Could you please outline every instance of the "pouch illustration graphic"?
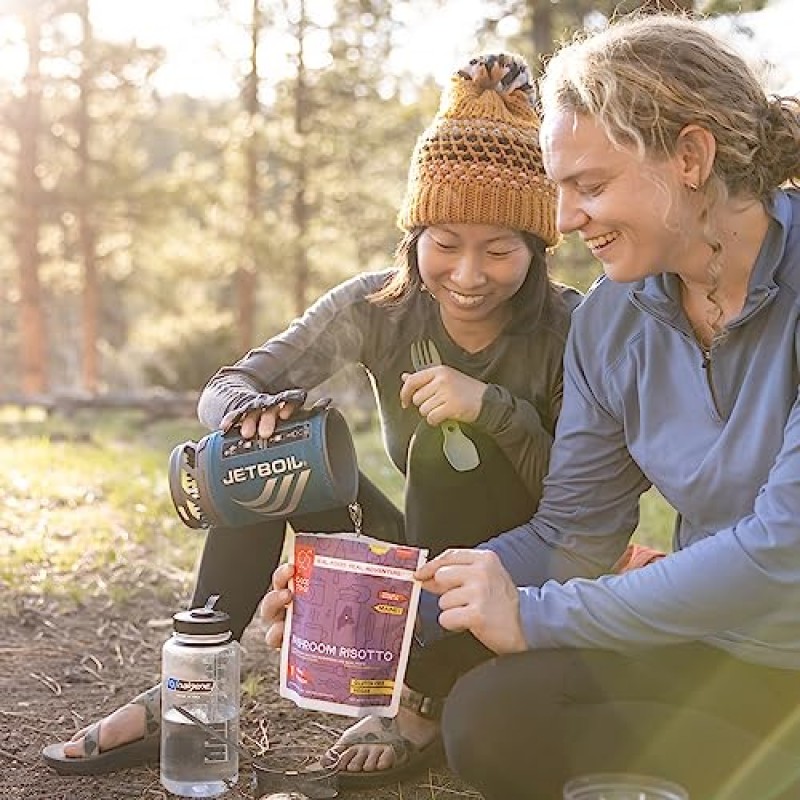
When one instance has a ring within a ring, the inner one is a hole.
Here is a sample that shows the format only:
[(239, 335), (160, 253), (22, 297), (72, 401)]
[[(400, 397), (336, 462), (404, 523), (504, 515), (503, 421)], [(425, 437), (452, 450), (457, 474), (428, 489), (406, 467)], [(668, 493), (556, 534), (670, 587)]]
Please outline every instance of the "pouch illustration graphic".
[(361, 606), (358, 600), (359, 596), (358, 592), (350, 588), (340, 589), (334, 613), (335, 627), (335, 640), (338, 645), (345, 646), (353, 646), (357, 644), (357, 638), (361, 616)]

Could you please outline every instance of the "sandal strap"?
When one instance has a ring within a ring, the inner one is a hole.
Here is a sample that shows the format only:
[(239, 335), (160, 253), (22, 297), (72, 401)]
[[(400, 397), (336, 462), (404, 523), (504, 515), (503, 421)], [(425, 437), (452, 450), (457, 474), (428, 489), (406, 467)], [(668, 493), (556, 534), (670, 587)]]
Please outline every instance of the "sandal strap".
[(96, 757), (100, 752), (100, 745), (99, 747), (101, 721), (99, 721), (90, 725), (86, 730), (83, 736), (84, 744), (84, 758), (89, 758)]
[(146, 735), (150, 735), (155, 733), (160, 729), (161, 721), (161, 684), (159, 683), (133, 698), (129, 703), (143, 706), (145, 713)]
[(401, 694), (400, 705), (405, 708), (412, 711), (422, 718), (430, 720), (438, 721), (441, 717), (445, 699), (427, 696), (408, 687), (404, 686)]

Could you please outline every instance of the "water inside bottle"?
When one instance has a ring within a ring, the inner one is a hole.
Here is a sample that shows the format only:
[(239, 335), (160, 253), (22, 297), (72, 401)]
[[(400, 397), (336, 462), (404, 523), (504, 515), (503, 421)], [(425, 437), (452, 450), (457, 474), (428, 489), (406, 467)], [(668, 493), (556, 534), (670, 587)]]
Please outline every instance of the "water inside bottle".
[[(201, 798), (216, 797), (227, 791), (238, 778), (238, 753), (224, 742), (216, 741), (200, 728), (171, 708), (165, 715), (163, 721), (161, 767), (162, 783), (167, 790), (179, 796)], [(238, 717), (234, 715), (228, 719), (208, 724), (231, 741), (238, 741), (239, 731)]]

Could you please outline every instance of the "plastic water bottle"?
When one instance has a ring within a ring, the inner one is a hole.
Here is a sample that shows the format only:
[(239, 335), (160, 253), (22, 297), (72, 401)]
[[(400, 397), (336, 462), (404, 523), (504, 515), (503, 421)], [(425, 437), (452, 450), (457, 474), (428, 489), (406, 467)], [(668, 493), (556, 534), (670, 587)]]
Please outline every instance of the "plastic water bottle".
[[(164, 644), (162, 654), (162, 719), (160, 780), (165, 789), (179, 797), (206, 798), (217, 797), (225, 793), (238, 778), (238, 752), (234, 746), (224, 742), (239, 743), (240, 650), (238, 642), (232, 640), (228, 615), (213, 608), (219, 596), (211, 596), (205, 607), (177, 613), (173, 617), (173, 634)], [(221, 738), (216, 738), (182, 713), (182, 709), (216, 731)]]

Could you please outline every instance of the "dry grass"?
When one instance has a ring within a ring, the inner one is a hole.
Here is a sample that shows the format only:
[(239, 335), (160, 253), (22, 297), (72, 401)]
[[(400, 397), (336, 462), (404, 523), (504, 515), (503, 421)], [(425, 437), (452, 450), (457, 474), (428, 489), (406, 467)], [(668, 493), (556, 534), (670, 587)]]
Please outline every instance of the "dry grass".
[[(38, 756), (43, 745), (63, 738), (115, 708), (157, 680), (161, 650), (172, 612), (185, 606), (203, 536), (180, 524), (168, 498), (166, 463), (172, 445), (203, 434), (192, 421), (151, 423), (136, 414), (52, 419), (7, 412), (0, 422), (0, 630), (0, 797), (24, 800), (167, 800), (155, 770), (144, 767), (102, 777), (64, 778), (50, 771)], [(256, 754), (271, 746), (295, 744), (323, 750), (350, 720), (301, 710), (277, 695), (277, 657), (262, 644), (263, 632), (255, 620), (244, 636), (242, 742)], [(444, 768), (421, 775), (417, 781), (348, 795), (381, 800), (448, 800), (480, 796), (456, 781)], [(249, 772), (245, 771), (229, 797), (254, 798)], [(372, 434), (358, 450), (378, 459), (378, 442)], [(391, 473), (378, 473), (388, 491), (396, 491)]]
[[(64, 737), (113, 709), (157, 680), (160, 651), (172, 613), (186, 604), (203, 536), (182, 526), (169, 500), (166, 473), (167, 456), (174, 445), (204, 433), (193, 420), (154, 422), (136, 414), (77, 415), (71, 419), (48, 418), (0, 409), (0, 756), (0, 797), (26, 800), (119, 800), (167, 798), (154, 770), (141, 768), (98, 778), (59, 778), (39, 760), (42, 745)], [(270, 745), (303, 744), (320, 749), (329, 745), (350, 720), (301, 710), (277, 695), (277, 658), (261, 644), (262, 632), (255, 621), (245, 635), (242, 729), (245, 744), (257, 753)], [(455, 800), (481, 797), (443, 769), (426, 773), (416, 781), (350, 795), (377, 800)], [(375, 429), (356, 435), (360, 464), (397, 501), (402, 491), (399, 478), (388, 465)], [(664, 547), (668, 542), (672, 516), (658, 496), (650, 496), (645, 505), (639, 540)], [(248, 776), (243, 776), (232, 797), (253, 798)]]

